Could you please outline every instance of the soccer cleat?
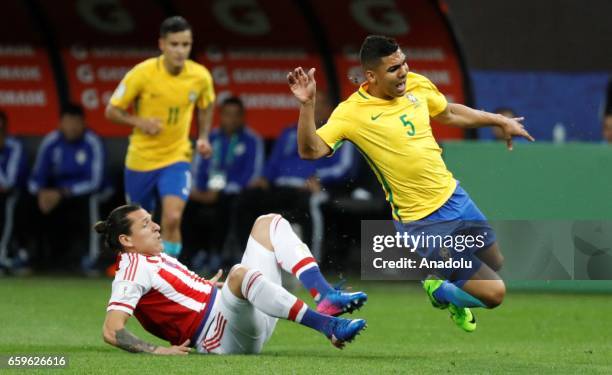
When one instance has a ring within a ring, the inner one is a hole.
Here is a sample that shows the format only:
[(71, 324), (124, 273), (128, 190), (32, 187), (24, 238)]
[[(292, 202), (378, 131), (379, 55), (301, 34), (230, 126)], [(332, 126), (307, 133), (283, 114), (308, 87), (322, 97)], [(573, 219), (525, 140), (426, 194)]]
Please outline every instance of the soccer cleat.
[(359, 333), (366, 328), (366, 321), (363, 319), (353, 319), (335, 318), (330, 323), (330, 334), (328, 337), (333, 345), (342, 350), (347, 342), (352, 342)]
[(437, 279), (434, 275), (429, 275), (422, 283), (423, 287), (427, 294), (433, 307), (440, 309), (445, 309), (449, 307), (449, 304), (445, 303), (441, 303), (437, 301), (433, 294), (442, 284), (444, 280)]
[(338, 316), (345, 313), (350, 313), (361, 308), (367, 300), (367, 295), (363, 292), (354, 292), (350, 293), (336, 289), (327, 293), (318, 303), (316, 309), (317, 312), (325, 315)]
[(476, 319), (474, 315), (469, 308), (460, 308), (452, 304), (451, 303), (448, 307), (451, 314), (451, 318), (455, 323), (458, 326), (467, 332), (471, 332), (475, 331), (476, 327)]

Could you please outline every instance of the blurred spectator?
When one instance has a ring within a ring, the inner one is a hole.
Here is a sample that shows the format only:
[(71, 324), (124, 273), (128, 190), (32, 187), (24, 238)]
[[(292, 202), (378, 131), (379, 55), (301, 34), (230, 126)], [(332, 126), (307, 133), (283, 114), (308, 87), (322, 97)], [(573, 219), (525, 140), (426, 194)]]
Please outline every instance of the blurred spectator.
[(20, 210), (18, 207), (23, 206), (23, 199), (21, 192), (25, 186), (27, 175), (27, 159), (21, 142), (14, 137), (8, 135), (8, 118), (4, 112), (0, 111), (0, 272), (9, 268), (15, 270), (27, 261), (27, 253), (23, 249), (24, 243), (22, 230), (24, 221), (18, 218)]
[(220, 253), (228, 231), (230, 217), (234, 200), (238, 193), (257, 177), (261, 176), (265, 154), (263, 142), (259, 135), (245, 125), (245, 110), (242, 101), (236, 97), (231, 97), (224, 100), (220, 109), (220, 126), (211, 132), (210, 139), (213, 151), (211, 159), (204, 159), (197, 153), (193, 165), (193, 175), (194, 183), (184, 217), (183, 232), (186, 257), (193, 255), (196, 251), (200, 250), (193, 261), (193, 268), (201, 270), (204, 264), (216, 270), (221, 262)]
[[(29, 191), (37, 197), (38, 207), (42, 216), (41, 223), (42, 245), (46, 266), (50, 265), (73, 268), (78, 266), (86, 273), (92, 272), (99, 253), (99, 242), (92, 229), (98, 218), (98, 194), (103, 185), (105, 164), (105, 152), (101, 139), (86, 127), (83, 110), (79, 105), (68, 104), (62, 110), (58, 129), (45, 136), (38, 151), (36, 161), (29, 182)], [(83, 254), (83, 250), (88, 250), (87, 254)]]
[(604, 142), (611, 144), (612, 144), (612, 113), (608, 113), (604, 115), (604, 118), (602, 124), (602, 128), (603, 138)]
[[(272, 151), (264, 169), (263, 176), (252, 183), (237, 200), (235, 220), (232, 225), (232, 239), (247, 239), (250, 225), (257, 216), (269, 212), (279, 212), (297, 226), (296, 230), (310, 247), (316, 258), (320, 257), (323, 228), (323, 217), (320, 210), (320, 205), (326, 198), (322, 184), (331, 185), (345, 181), (354, 171), (354, 148), (343, 146), (340, 151), (323, 161), (314, 161), (302, 160), (299, 156), (297, 148), (297, 126), (294, 124), (283, 131), (274, 144)], [(333, 108), (325, 92), (318, 92), (315, 110), (315, 122), (319, 127), (326, 122)], [(233, 247), (234, 252), (245, 247), (245, 243), (241, 242)]]

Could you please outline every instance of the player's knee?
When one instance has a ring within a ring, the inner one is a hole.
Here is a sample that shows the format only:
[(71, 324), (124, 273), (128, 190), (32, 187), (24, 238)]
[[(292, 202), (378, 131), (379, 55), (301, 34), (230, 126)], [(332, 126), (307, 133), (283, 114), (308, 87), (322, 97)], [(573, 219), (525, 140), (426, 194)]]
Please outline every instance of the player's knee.
[(267, 249), (273, 252), (273, 248), (270, 236), (270, 227), (273, 221), (276, 217), (281, 215), (275, 214), (266, 214), (258, 217), (253, 225), (251, 231), (251, 235), (256, 241)]
[(249, 269), (241, 264), (237, 264), (233, 266), (228, 274), (226, 282), (231, 292), (236, 296), (243, 299), (246, 298), (242, 294), (241, 290), (243, 281), (245, 276)]
[(482, 298), (487, 307), (492, 309), (497, 307), (502, 304), (505, 296), (506, 291), (505, 284), (500, 280), (488, 287), (486, 292)]

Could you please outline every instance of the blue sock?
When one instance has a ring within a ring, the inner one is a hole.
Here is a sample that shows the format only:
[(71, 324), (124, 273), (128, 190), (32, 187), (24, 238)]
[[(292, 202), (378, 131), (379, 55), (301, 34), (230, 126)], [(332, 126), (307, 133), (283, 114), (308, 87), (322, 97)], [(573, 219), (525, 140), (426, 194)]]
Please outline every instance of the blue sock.
[(181, 252), (182, 248), (182, 244), (179, 242), (175, 242), (165, 241), (164, 239), (163, 243), (164, 251), (166, 254), (175, 258), (178, 258)]
[(335, 318), (331, 316), (321, 314), (315, 311), (308, 308), (301, 319), (300, 324), (301, 324), (321, 332), (327, 336), (331, 335), (330, 327), (331, 328), (329, 323)]
[(329, 284), (321, 273), (319, 267), (315, 266), (308, 269), (302, 272), (299, 277), (300, 282), (301, 282), (315, 300), (317, 302), (329, 292), (334, 290), (332, 286)]
[(452, 283), (446, 280), (442, 284), (433, 294), (436, 300), (441, 303), (450, 303), (456, 306), (461, 308), (468, 307), (486, 307), (486, 305), (478, 299), (471, 295)]

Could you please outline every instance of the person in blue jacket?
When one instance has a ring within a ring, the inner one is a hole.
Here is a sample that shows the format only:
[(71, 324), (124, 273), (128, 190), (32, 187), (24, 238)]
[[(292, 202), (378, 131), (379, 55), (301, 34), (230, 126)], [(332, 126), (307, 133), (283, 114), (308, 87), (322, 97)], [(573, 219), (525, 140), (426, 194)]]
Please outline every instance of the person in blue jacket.
[(8, 135), (8, 116), (0, 110), (0, 272), (11, 269), (18, 264), (27, 261), (27, 254), (23, 248), (24, 244), (23, 238), (17, 238), (22, 230), (19, 224), (24, 220), (18, 220), (19, 206), (23, 206), (23, 191), (27, 177), (27, 157), (23, 145), (19, 139)]
[(85, 273), (93, 271), (99, 252), (99, 242), (92, 229), (98, 218), (98, 194), (103, 186), (105, 177), (105, 150), (101, 138), (86, 127), (83, 109), (79, 105), (68, 103), (62, 110), (58, 129), (46, 135), (40, 144), (28, 187), (30, 193), (36, 196), (39, 210), (42, 215), (41, 227), (43, 255), (45, 266), (59, 266), (64, 269), (73, 269), (79, 266)]
[[(333, 186), (341, 185), (355, 174), (355, 151), (352, 145), (344, 145), (331, 157), (315, 161), (304, 160), (299, 157), (297, 146), (297, 126), (292, 124), (282, 132), (275, 142), (271, 153), (267, 161), (261, 178), (256, 179), (237, 201), (234, 227), (236, 231), (235, 238), (244, 238), (244, 232), (248, 230), (248, 222), (262, 213), (272, 211), (280, 213), (298, 226), (301, 231), (302, 240), (309, 245), (315, 257), (320, 258), (323, 232), (323, 218), (319, 205), (327, 199), (326, 190)], [(328, 97), (324, 92), (318, 92), (315, 118), (320, 127), (331, 114), (332, 107)]]
[(262, 138), (245, 124), (245, 110), (243, 102), (237, 97), (228, 97), (220, 105), (220, 126), (211, 132), (210, 137), (213, 153), (210, 158), (205, 159), (198, 155), (194, 158), (192, 173), (194, 182), (186, 209), (183, 231), (185, 247), (185, 258), (195, 255), (192, 266), (200, 271), (204, 265), (215, 270), (223, 260), (221, 252), (227, 234), (234, 200), (242, 190), (261, 175), (264, 163), (265, 153)]

